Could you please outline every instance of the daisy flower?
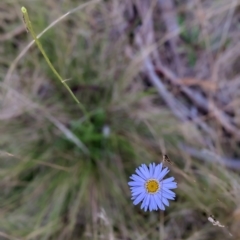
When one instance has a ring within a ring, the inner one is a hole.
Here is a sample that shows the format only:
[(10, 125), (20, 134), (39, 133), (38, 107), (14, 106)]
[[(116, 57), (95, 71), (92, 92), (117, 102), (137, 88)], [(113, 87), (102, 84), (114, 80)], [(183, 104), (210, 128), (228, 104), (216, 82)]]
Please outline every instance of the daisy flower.
[(141, 209), (144, 209), (146, 212), (149, 208), (149, 211), (161, 209), (162, 210), (166, 210), (164, 205), (169, 206), (169, 200), (174, 200), (176, 194), (169, 189), (173, 189), (177, 188), (177, 184), (174, 180), (174, 177), (167, 178), (163, 180), (165, 176), (169, 171), (167, 167), (163, 168), (163, 164), (157, 164), (153, 163), (149, 164), (149, 168), (144, 164), (143, 164), (135, 170), (137, 174), (134, 174), (129, 178), (133, 180), (127, 183), (130, 187), (132, 196), (133, 204), (136, 205), (142, 202)]

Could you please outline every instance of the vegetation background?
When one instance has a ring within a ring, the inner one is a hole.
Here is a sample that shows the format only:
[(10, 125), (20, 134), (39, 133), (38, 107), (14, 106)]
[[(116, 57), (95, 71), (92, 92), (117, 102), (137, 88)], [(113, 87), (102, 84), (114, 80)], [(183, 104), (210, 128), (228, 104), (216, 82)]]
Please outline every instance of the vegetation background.
[[(240, 239), (240, 147), (240, 77), (239, 73), (240, 45), (240, 0), (234, 0), (151, 0), (94, 0), (90, 1), (76, 0), (0, 0), (0, 7), (0, 239), (22, 240), (41, 239), (124, 239), (128, 240), (161, 239), (175, 240)], [(132, 204), (127, 183), (130, 175), (140, 163), (162, 162), (162, 154), (167, 154), (172, 161), (171, 173), (178, 181), (177, 198), (165, 212), (144, 212)], [(35, 32), (41, 35), (40, 40), (51, 62), (85, 108), (84, 113), (50, 69), (25, 27), (21, 11), (22, 5), (27, 8)], [(207, 218), (212, 214), (225, 228), (214, 226)]]

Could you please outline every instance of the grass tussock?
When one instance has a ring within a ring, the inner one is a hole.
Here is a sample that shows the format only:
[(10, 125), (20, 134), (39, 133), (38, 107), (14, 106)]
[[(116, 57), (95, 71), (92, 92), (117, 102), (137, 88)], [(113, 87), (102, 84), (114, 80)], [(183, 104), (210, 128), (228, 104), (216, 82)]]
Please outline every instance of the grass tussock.
[[(232, 1), (228, 4), (224, 1), (172, 2), (175, 15), (166, 15), (163, 20), (159, 17), (166, 7), (153, 0), (151, 4), (128, 1), (39, 1), (29, 1), (3, 0), (0, 4), (0, 197), (0, 239), (65, 239), (176, 239), (202, 240), (207, 239), (239, 239), (240, 213), (239, 162), (238, 108), (238, 97), (237, 90), (239, 83), (237, 68), (239, 53), (237, 49), (239, 1)], [(173, 162), (170, 168), (178, 183), (177, 198), (165, 212), (144, 212), (132, 205), (127, 180), (137, 166), (142, 163), (161, 162), (163, 153), (167, 153)], [(32, 25), (50, 61), (84, 107), (86, 112), (82, 111), (48, 65), (35, 44), (29, 45), (33, 38), (26, 31), (21, 13), (22, 4), (27, 8)], [(212, 214), (225, 228), (220, 228), (212, 225), (207, 219)], [(170, 31), (169, 16), (174, 20), (179, 29)], [(201, 96), (201, 102), (195, 101), (197, 96)]]

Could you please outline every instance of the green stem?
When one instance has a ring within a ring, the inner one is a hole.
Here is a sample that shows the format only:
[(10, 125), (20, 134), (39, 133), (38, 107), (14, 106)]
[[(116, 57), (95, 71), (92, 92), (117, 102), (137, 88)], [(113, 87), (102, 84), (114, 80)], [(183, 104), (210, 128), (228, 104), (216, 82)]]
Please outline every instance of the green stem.
[(87, 115), (87, 113), (82, 103), (79, 101), (70, 88), (63, 79), (54, 67), (50, 61), (42, 46), (35, 33), (32, 27), (28, 14), (27, 9), (24, 7), (22, 7), (21, 10), (23, 14), (24, 21), (26, 25), (27, 29), (31, 34), (37, 45), (39, 49), (43, 55), (46, 61), (51, 69), (57, 77), (69, 92), (72, 97), (77, 103), (80, 108), (86, 117)]

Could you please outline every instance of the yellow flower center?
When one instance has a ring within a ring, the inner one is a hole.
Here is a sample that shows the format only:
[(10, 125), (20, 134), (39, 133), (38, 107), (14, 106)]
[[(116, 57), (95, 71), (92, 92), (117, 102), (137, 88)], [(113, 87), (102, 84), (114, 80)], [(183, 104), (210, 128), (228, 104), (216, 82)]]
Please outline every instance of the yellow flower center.
[(160, 185), (158, 181), (154, 179), (150, 179), (145, 183), (145, 187), (148, 193), (150, 194), (154, 194), (158, 192), (160, 188)]

